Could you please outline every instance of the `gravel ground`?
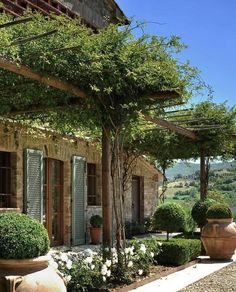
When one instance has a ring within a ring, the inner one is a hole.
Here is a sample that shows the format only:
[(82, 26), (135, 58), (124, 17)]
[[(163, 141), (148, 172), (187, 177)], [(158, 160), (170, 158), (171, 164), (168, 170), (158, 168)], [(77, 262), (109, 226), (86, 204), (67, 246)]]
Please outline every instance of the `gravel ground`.
[(210, 275), (190, 285), (183, 289), (179, 290), (179, 292), (181, 291), (196, 292), (230, 292), (234, 291), (236, 292), (236, 262), (233, 263)]

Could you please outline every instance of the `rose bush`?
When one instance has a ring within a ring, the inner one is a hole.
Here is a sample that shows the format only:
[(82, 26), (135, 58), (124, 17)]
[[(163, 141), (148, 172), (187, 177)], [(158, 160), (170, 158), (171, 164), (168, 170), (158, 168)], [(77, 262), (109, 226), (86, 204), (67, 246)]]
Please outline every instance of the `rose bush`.
[(156, 239), (149, 239), (146, 241), (132, 240), (129, 246), (117, 252), (116, 248), (101, 250), (96, 250), (87, 249), (81, 252), (63, 251), (50, 251), (51, 259), (51, 265), (58, 269), (66, 281), (68, 291), (90, 291), (94, 289), (98, 290), (101, 289), (106, 289), (112, 286), (122, 283), (130, 283), (137, 277), (143, 276), (149, 273), (150, 266), (156, 263), (155, 259), (160, 250), (161, 246)]

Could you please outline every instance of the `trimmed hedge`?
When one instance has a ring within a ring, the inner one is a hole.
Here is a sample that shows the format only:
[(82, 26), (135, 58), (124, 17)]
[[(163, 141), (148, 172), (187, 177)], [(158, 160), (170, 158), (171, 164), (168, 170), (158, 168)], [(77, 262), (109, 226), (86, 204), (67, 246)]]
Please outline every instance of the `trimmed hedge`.
[(159, 254), (157, 256), (157, 260), (159, 264), (166, 265), (173, 265), (177, 266), (182, 265), (195, 259), (200, 255), (201, 251), (201, 241), (196, 239), (172, 239), (169, 241), (162, 242), (161, 250)]
[(16, 213), (2, 213), (0, 216), (0, 258), (7, 259), (15, 259), (32, 258), (44, 255), (49, 251), (49, 244), (50, 244), (47, 231), (42, 224), (35, 220), (24, 214)]
[(209, 219), (220, 218), (218, 219), (227, 218), (233, 218), (233, 215), (231, 210), (228, 205), (222, 204), (214, 204), (216, 205), (212, 205), (208, 210), (206, 214), (206, 217)]

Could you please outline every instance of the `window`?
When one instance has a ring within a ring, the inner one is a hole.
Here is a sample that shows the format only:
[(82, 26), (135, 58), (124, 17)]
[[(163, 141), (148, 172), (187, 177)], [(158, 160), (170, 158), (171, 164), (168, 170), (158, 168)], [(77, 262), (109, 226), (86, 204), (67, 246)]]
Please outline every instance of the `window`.
[(63, 225), (63, 164), (61, 161), (47, 158), (48, 159), (44, 159), (44, 224), (47, 229), (49, 234), (49, 238), (51, 239), (52, 245), (59, 245), (63, 243), (62, 237)]
[(100, 205), (100, 199), (97, 193), (96, 182), (96, 164), (88, 163), (87, 166), (87, 171), (88, 175), (87, 182), (87, 187), (88, 201), (88, 205), (91, 206), (96, 206)]
[(10, 208), (11, 204), (11, 153), (7, 152), (4, 152), (0, 151), (0, 208)]

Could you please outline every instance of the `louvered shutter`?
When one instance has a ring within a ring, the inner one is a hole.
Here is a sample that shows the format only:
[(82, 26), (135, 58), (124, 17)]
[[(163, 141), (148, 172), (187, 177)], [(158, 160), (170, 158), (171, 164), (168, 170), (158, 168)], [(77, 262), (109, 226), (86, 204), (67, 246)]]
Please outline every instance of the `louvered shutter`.
[(72, 163), (72, 244), (75, 245), (81, 244), (85, 244), (85, 205), (86, 185), (85, 181), (86, 179), (86, 162), (84, 157), (74, 156)]
[(27, 149), (24, 154), (25, 161), (24, 168), (24, 179), (25, 201), (25, 205), (26, 213), (33, 218), (39, 220), (42, 224), (43, 220), (43, 155), (42, 151), (37, 150)]

